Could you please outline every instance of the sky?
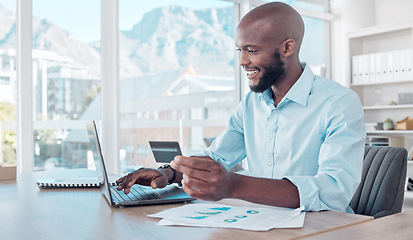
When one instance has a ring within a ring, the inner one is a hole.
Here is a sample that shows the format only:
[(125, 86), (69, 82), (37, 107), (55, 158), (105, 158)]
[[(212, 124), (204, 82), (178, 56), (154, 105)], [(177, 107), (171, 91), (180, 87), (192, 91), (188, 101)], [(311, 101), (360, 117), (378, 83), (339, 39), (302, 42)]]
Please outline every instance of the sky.
[[(100, 6), (101, 0), (33, 0), (33, 15), (37, 16), (41, 18), (46, 18), (58, 26), (68, 31), (77, 39), (84, 42), (92, 42), (100, 39)], [(233, 3), (220, 0), (132, 0), (119, 0), (119, 30), (130, 30), (134, 25), (140, 21), (144, 13), (158, 7), (169, 5), (177, 5), (189, 7), (196, 9), (231, 6)], [(14, 12), (16, 8), (16, 0), (0, 0), (0, 4), (5, 6)]]

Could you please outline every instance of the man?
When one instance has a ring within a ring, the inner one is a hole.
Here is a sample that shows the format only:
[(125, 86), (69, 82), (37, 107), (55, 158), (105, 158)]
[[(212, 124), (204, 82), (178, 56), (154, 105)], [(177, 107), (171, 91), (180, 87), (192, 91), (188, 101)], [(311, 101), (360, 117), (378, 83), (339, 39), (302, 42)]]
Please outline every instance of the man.
[[(364, 148), (365, 134), (362, 108), (359, 99), (355, 93), (333, 81), (322, 78), (313, 74), (307, 64), (299, 62), (299, 52), (304, 32), (304, 24), (300, 15), (292, 8), (284, 3), (272, 2), (260, 6), (252, 10), (241, 21), (236, 32), (236, 43), (240, 53), (240, 64), (246, 72), (251, 90), (237, 107), (226, 129), (201, 156), (177, 156), (171, 163), (171, 168), (157, 169), (140, 169), (118, 180), (119, 190), (123, 189), (128, 194), (130, 186), (137, 183), (159, 188), (165, 187), (170, 181), (181, 182), (185, 192), (195, 198), (206, 200), (219, 200), (223, 198), (236, 198), (258, 203), (276, 206), (294, 208), (304, 205), (307, 211), (333, 210), (352, 212), (349, 203), (360, 181)], [(240, 175), (226, 171), (246, 157), (251, 176)]]

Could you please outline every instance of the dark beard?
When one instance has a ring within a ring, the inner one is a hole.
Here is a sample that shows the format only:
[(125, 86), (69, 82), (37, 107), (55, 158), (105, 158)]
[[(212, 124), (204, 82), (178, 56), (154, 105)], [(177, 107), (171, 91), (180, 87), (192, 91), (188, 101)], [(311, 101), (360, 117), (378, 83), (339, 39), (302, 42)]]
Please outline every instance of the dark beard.
[(285, 73), (284, 64), (281, 60), (280, 55), (278, 52), (277, 48), (273, 56), (273, 61), (268, 64), (268, 65), (263, 67), (264, 72), (262, 76), (259, 80), (256, 86), (250, 86), (251, 90), (257, 93), (262, 93), (276, 83), (280, 77), (281, 76)]

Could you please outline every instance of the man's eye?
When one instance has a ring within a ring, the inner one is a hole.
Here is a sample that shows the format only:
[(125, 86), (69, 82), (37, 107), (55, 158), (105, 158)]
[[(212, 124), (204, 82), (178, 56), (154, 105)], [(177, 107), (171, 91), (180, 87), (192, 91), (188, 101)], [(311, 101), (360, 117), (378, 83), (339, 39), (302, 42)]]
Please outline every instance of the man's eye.
[(237, 48), (237, 50), (236, 48), (237, 52), (242, 53), (240, 52), (245, 51), (249, 53), (250, 54), (254, 54), (258, 53), (258, 50), (246, 49), (242, 50), (244, 49)]

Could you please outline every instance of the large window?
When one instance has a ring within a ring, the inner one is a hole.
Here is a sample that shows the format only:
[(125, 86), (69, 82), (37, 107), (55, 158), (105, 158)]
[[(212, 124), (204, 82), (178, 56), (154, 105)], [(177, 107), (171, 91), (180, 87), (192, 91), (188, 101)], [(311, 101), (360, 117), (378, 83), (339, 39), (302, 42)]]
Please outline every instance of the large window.
[[(45, 170), (57, 168), (82, 168), (87, 167), (87, 152), (89, 147), (83, 120), (100, 119), (100, 104), (98, 95), (100, 90), (100, 55), (98, 46), (100, 37), (100, 0), (94, 0), (83, 1), (79, 0), (67, 1), (63, 0), (33, 0), (33, 21), (32, 28), (33, 40), (32, 44), (33, 70), (33, 108), (34, 132), (33, 136), (34, 142), (34, 170)], [(89, 107), (93, 105), (93, 110)]]
[(329, 23), (324, 20), (317, 19), (303, 16), (303, 18), (305, 25), (305, 32), (303, 41), (300, 53), (300, 61), (308, 63), (315, 74), (325, 77), (330, 77), (327, 71), (327, 67), (329, 64), (330, 49), (325, 45), (328, 43), (328, 39), (325, 38), (328, 32), (328, 27)]
[(16, 164), (16, 143), (17, 139), (16, 134), (16, 96), (17, 92), (16, 81), (16, 66), (15, 62), (16, 52), (16, 33), (14, 28), (14, 24), (16, 19), (15, 14), (16, 4), (15, 0), (0, 0), (0, 82), (0, 162), (11, 164)]
[(154, 161), (148, 142), (150, 140), (160, 140), (179, 141), (184, 154), (189, 155), (197, 152), (205, 147), (204, 138), (214, 137), (223, 130), (235, 104), (234, 56), (235, 52), (234, 39), (234, 3), (216, 0), (202, 1), (183, 1), (141, 2), (121, 0), (119, 7), (120, 40), (119, 45), (120, 62), (121, 130), (120, 136), (121, 152), (121, 166), (123, 171), (134, 169), (139, 165), (152, 166)]

